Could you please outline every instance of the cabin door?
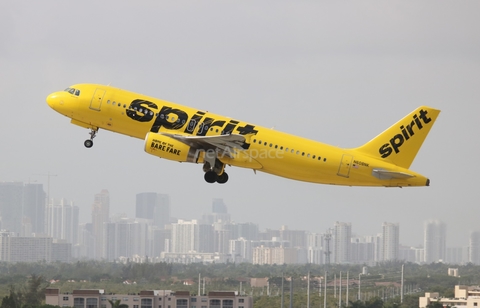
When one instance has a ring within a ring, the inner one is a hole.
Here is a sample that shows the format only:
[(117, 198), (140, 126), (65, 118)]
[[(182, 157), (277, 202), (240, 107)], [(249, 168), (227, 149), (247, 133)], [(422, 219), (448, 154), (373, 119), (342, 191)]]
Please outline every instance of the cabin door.
[(106, 91), (102, 89), (98, 88), (95, 91), (95, 92), (91, 101), (90, 108), (90, 109), (98, 111), (100, 111), (102, 102)]
[(348, 178), (352, 164), (353, 156), (348, 154), (343, 154), (342, 158), (337, 175), (340, 176)]

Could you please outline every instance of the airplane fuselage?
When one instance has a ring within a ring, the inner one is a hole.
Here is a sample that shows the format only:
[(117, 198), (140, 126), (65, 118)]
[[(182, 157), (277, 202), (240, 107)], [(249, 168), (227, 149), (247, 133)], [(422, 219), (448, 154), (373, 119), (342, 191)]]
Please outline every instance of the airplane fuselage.
[[(58, 112), (72, 119), (72, 123), (95, 131), (103, 129), (137, 138), (146, 140), (146, 148), (151, 147), (148, 153), (173, 160), (185, 154), (185, 149), (180, 149), (177, 144), (178, 138), (170, 142), (167, 136), (177, 136), (189, 145), (197, 149), (196, 140), (209, 141), (208, 137), (236, 135), (244, 138), (240, 149), (224, 149), (216, 156), (222, 164), (252, 169), (291, 179), (315, 183), (355, 186), (384, 186), (388, 187), (421, 186), (428, 186), (429, 180), (425, 177), (406, 168), (393, 164), (381, 156), (386, 154), (390, 155), (393, 150), (398, 151), (399, 147), (398, 140), (394, 138), (379, 148), (378, 155), (362, 152), (355, 149), (344, 149), (223, 116), (109, 86), (90, 84), (71, 85), (66, 91), (52, 93), (47, 99), (48, 104)], [(204, 163), (209, 160), (200, 154), (191, 162)], [(416, 117), (416, 121), (424, 121), (430, 119), (424, 113), (422, 118)], [(218, 150), (214, 147), (208, 146), (200, 150)], [(151, 137), (160, 136), (160, 140)], [(416, 126), (417, 131), (423, 127)], [(403, 130), (399, 127), (400, 135)], [(147, 135), (151, 136), (147, 141)]]

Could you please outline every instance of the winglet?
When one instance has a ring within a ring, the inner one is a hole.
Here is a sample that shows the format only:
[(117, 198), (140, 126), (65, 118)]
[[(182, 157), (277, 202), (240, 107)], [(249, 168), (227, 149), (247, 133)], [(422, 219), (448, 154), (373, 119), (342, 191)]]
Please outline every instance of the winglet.
[(421, 106), (412, 112), (370, 141), (355, 150), (379, 159), (385, 160), (398, 166), (408, 169), (413, 161), (417, 153), (424, 141), (440, 112), (440, 110), (425, 106)]

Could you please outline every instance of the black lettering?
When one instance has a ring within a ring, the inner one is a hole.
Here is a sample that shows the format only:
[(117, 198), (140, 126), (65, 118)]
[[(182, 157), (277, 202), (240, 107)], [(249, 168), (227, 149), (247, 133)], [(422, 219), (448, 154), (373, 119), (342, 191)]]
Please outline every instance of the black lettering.
[(406, 128), (409, 133), (410, 136), (413, 136), (414, 135), (413, 126), (415, 126), (415, 122), (413, 120)]
[(409, 138), (409, 136), (403, 125), (401, 126), (400, 127), (400, 128), (404, 137), (405, 137), (405, 140), (408, 140)]
[[(255, 127), (255, 126), (248, 124), (242, 127), (238, 127), (236, 130), (242, 135), (252, 134), (256, 134), (258, 131), (254, 129)], [(246, 150), (249, 149), (250, 145), (245, 142), (244, 144), (243, 142), (242, 148)]]
[(400, 134), (396, 134), (391, 140), (390, 138), (390, 143), (393, 148), (396, 154), (397, 153), (399, 152), (399, 147), (403, 144), (404, 140), (403, 136)]
[(385, 158), (389, 156), (392, 152), (392, 147), (391, 149), (390, 144), (385, 144), (379, 149), (379, 153), (380, 153), (382, 158)]
[(423, 128), (423, 126), (418, 118), (419, 117), (415, 114), (413, 117), (415, 122), (416, 123), (418, 128), (421, 129)]
[(207, 116), (201, 124), (200, 123), (199, 129), (196, 135), (199, 136), (205, 136), (208, 131), (208, 130), (210, 126), (214, 120), (213, 118), (208, 117)]
[(400, 128), (401, 134), (397, 134), (392, 138), (390, 140), (390, 144), (387, 143), (380, 147), (379, 152), (382, 158), (388, 157), (392, 152), (398, 153), (400, 152), (400, 148), (406, 140), (408, 140), (415, 134), (414, 127), (416, 126), (418, 131), (419, 130), (423, 129), (423, 124), (428, 124), (433, 120), (427, 116), (428, 112), (422, 109), (419, 111), (419, 115), (415, 114), (413, 115), (413, 119), (409, 124), (405, 125), (406, 126), (402, 125), (398, 128)]
[(239, 122), (234, 120), (230, 120), (228, 124), (225, 127), (223, 131), (223, 134), (230, 134), (232, 133), (234, 128), (239, 124)]
[(422, 109), (419, 113), (420, 113), (420, 117), (423, 121), (424, 124), (429, 124), (427, 123), (431, 122), (431, 118), (427, 118), (428, 111), (426, 111)]
[(259, 131), (253, 129), (256, 127), (249, 124), (248, 124), (243, 127), (238, 127), (237, 130), (241, 135), (246, 135), (251, 133), (255, 134)]
[[(158, 132), (162, 126), (168, 129), (175, 130), (179, 129), (184, 126), (188, 118), (187, 113), (182, 110), (164, 106), (160, 111), (151, 129), (151, 132)], [(173, 118), (173, 120), (168, 120)]]
[[(153, 118), (154, 113), (150, 108), (156, 110), (158, 109), (158, 106), (152, 102), (140, 99), (135, 99), (135, 100), (131, 102), (129, 107), (126, 111), (126, 115), (132, 119), (141, 122), (148, 122), (152, 120)], [(136, 111), (142, 108), (142, 112)]]
[(219, 121), (215, 121), (210, 125), (210, 129), (211, 128), (215, 126), (219, 127), (223, 127), (223, 126), (225, 123), (226, 122), (221, 120)]
[(193, 115), (188, 124), (184, 132), (187, 133), (193, 134), (194, 131), (197, 126), (205, 113), (200, 111), (197, 111), (196, 114)]

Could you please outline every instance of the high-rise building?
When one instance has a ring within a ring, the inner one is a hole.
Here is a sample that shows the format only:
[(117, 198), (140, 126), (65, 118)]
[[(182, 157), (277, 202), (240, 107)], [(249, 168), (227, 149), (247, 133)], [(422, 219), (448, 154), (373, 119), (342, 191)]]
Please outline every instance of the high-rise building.
[(351, 250), (350, 259), (351, 263), (358, 264), (364, 264), (373, 265), (375, 258), (375, 243), (370, 236), (365, 237), (355, 238), (351, 238)]
[(475, 231), (471, 233), (469, 243), (469, 262), (470, 262), (476, 265), (480, 265), (480, 231)]
[(280, 238), (284, 241), (289, 241), (290, 243), (290, 247), (305, 247), (306, 245), (306, 238), (307, 240), (306, 232), (303, 230), (289, 230), (287, 226), (285, 225), (281, 227), (280, 232)]
[[(171, 253), (188, 253), (192, 252), (205, 253), (210, 253), (214, 252), (214, 229), (212, 225), (202, 224), (195, 220), (188, 221), (182, 220), (178, 220), (178, 223), (172, 224), (171, 239)], [(227, 244), (226, 250), (228, 250), (228, 239)]]
[(216, 198), (218, 199), (213, 199), (212, 206), (212, 213), (203, 215), (202, 218), (203, 223), (210, 224), (212, 224), (216, 222), (221, 222), (226, 223), (230, 222), (230, 215), (227, 211), (227, 207), (223, 201), (223, 199), (220, 199)]
[(227, 214), (227, 207), (224, 202), (223, 199), (218, 198), (214, 198), (212, 204), (212, 213), (219, 214)]
[(182, 220), (178, 220), (178, 222), (172, 225), (171, 253), (186, 253), (190, 252), (195, 251), (195, 225), (197, 225), (197, 220), (186, 221)]
[(170, 200), (169, 196), (165, 194), (161, 194), (150, 192), (140, 193), (136, 195), (136, 218), (149, 219), (153, 219), (153, 224), (159, 228), (163, 229), (169, 223), (170, 219)]
[(77, 237), (79, 221), (79, 208), (71, 201), (62, 198), (59, 200), (51, 199), (47, 207), (46, 214), (46, 230), (48, 235), (55, 239), (60, 239), (65, 240), (69, 243), (74, 245), (78, 243), (78, 235)]
[(22, 236), (31, 236), (32, 233), (39, 234), (44, 233), (45, 203), (45, 195), (42, 184), (25, 184), (21, 182), (0, 182), (0, 229), (8, 230)]
[(333, 257), (334, 263), (340, 264), (350, 262), (351, 246), (350, 248), (351, 242), (351, 223), (337, 222), (334, 225), (333, 232), (332, 236), (334, 245), (333, 246)]
[[(43, 184), (31, 184), (29, 183), (24, 185), (24, 190), (23, 205), (24, 203), (23, 213), (24, 219), (26, 218), (31, 224), (31, 229), (32, 233), (39, 234), (45, 234), (45, 205), (46, 195), (43, 189)], [(25, 234), (26, 236), (30, 234)]]
[(424, 261), (427, 263), (437, 262), (441, 261), (445, 261), (446, 253), (446, 223), (436, 220), (431, 220), (426, 222), (425, 221), (424, 230)]
[(2, 182), (0, 185), (0, 205), (1, 225), (1, 229), (7, 230), (15, 233), (20, 234), (22, 229), (21, 225), (23, 214), (23, 183), (19, 182)]
[(105, 231), (104, 224), (109, 222), (109, 209), (110, 203), (109, 198), (109, 194), (108, 190), (104, 189), (100, 193), (96, 194), (94, 198), (94, 202), (92, 206), (92, 233), (95, 239), (95, 247), (94, 251), (95, 255), (95, 259), (101, 259), (105, 257), (104, 245), (104, 241)]
[(235, 262), (241, 263), (243, 262), (247, 262), (251, 263), (253, 255), (252, 254), (252, 241), (244, 238), (237, 238), (239, 239), (229, 241), (229, 253), (232, 257), (232, 261)]
[(399, 238), (399, 223), (390, 223), (384, 222), (382, 226), (382, 239), (383, 261), (398, 260), (399, 258), (399, 245), (400, 247)]

